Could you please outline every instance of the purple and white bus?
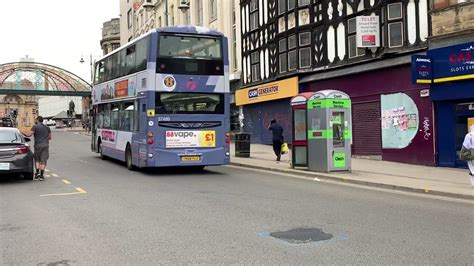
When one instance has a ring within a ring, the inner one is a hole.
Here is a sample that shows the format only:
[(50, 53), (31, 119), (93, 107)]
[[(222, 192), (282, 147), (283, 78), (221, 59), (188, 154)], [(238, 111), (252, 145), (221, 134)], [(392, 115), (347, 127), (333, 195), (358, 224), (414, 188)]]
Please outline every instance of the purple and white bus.
[(92, 92), (93, 103), (92, 120), (92, 150), (100, 154), (102, 158), (110, 157), (125, 162), (128, 169), (151, 167), (190, 166), (198, 168), (214, 165), (224, 165), (229, 163), (230, 124), (229, 107), (229, 71), (227, 51), (227, 38), (220, 33), (206, 28), (190, 26), (176, 26), (155, 29), (112, 52), (96, 62), (94, 84)]

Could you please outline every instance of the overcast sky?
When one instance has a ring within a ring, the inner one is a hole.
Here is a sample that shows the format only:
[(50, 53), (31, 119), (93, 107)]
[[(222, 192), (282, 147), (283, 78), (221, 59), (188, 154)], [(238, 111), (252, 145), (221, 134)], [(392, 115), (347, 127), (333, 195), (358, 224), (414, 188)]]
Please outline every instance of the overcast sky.
[[(0, 19), (0, 64), (14, 62), (18, 62), (21, 57), (27, 56), (34, 58), (36, 62), (45, 63), (63, 68), (81, 77), (86, 81), (90, 82), (90, 53), (95, 59), (102, 55), (100, 46), (101, 32), (103, 23), (119, 16), (119, 10), (120, 0), (0, 0), (0, 8), (1, 12)], [(83, 64), (79, 63), (81, 56), (87, 61)]]

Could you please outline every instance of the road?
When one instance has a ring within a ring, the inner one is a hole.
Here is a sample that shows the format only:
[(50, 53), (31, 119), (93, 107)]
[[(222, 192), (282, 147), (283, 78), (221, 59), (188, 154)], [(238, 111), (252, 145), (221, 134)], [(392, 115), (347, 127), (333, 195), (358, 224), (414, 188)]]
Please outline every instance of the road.
[[(54, 131), (48, 175), (45, 181), (20, 181), (4, 177), (0, 183), (0, 265), (23, 265), (172, 264), (183, 263), (222, 264), (427, 264), (464, 265), (474, 263), (474, 205), (460, 200), (444, 200), (402, 193), (398, 194), (337, 184), (303, 180), (278, 174), (232, 167), (213, 167), (203, 172), (187, 172), (174, 169), (151, 171), (130, 172), (120, 163), (108, 160), (102, 161), (90, 151), (89, 138), (83, 135)], [(297, 228), (316, 228), (333, 236), (328, 240), (300, 244), (290, 243), (273, 237), (268, 234)]]

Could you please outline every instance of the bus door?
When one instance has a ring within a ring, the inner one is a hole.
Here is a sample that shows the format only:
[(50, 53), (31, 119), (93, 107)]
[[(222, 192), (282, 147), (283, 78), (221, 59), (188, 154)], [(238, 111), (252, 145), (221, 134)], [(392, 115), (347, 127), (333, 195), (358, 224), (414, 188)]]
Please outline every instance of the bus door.
[(148, 147), (146, 135), (147, 134), (148, 120), (147, 108), (148, 104), (147, 102), (147, 98), (140, 98), (135, 101), (137, 111), (135, 120), (137, 124), (136, 126), (137, 134), (133, 134), (132, 139), (132, 151), (134, 159), (134, 163), (140, 167), (146, 167), (147, 158), (148, 154)]
[(98, 112), (98, 105), (96, 105), (91, 108), (89, 116), (90, 118), (91, 134), (91, 150), (94, 152), (98, 152), (97, 147), (97, 124), (96, 124)]

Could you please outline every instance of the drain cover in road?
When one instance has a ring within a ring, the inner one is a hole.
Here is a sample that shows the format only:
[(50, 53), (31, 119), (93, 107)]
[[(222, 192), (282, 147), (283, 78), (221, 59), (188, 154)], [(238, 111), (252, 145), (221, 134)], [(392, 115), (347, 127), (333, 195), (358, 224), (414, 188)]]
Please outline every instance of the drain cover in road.
[(274, 237), (287, 242), (294, 244), (302, 244), (312, 242), (328, 240), (334, 236), (332, 234), (328, 234), (319, 229), (315, 228), (297, 228), (286, 231), (270, 233), (270, 236)]

